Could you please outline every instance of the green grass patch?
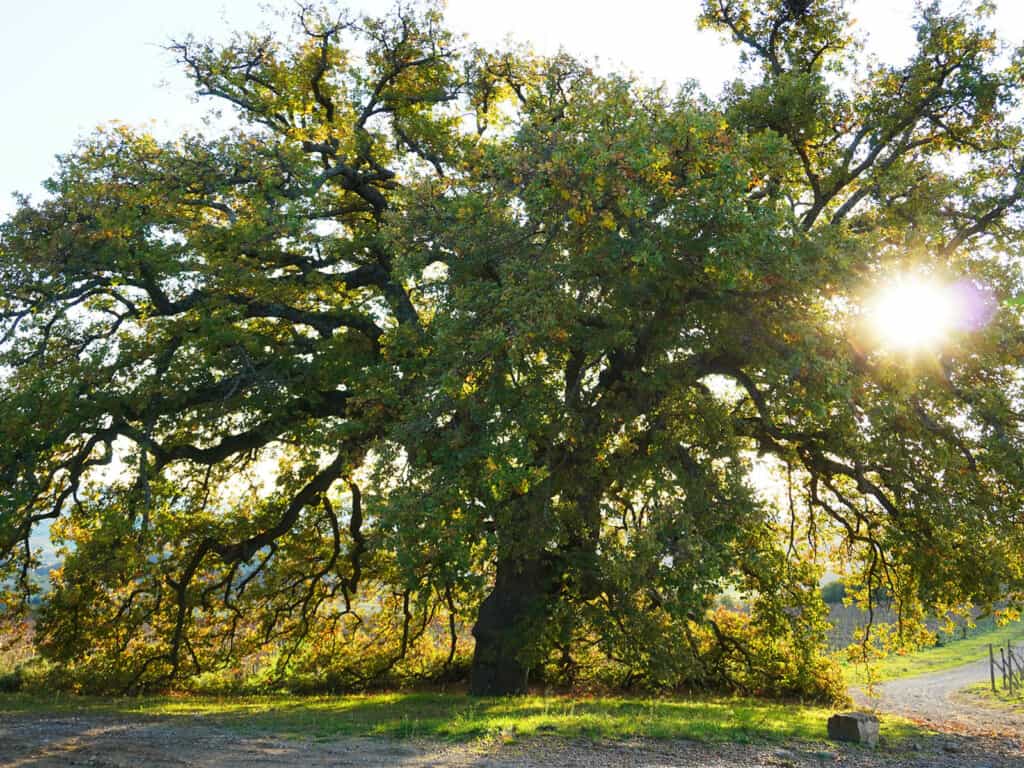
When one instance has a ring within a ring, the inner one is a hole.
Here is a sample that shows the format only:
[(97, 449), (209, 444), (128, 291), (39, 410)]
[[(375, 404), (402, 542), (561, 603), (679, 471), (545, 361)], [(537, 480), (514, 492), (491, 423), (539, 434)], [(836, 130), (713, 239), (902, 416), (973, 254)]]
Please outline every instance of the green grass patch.
[[(1009, 640), (1013, 642), (1024, 640), (1024, 623), (1018, 621), (966, 639), (947, 641), (944, 645), (905, 654), (894, 653), (873, 663), (875, 682), (914, 676), (956, 667), (987, 657), (989, 644), (1004, 645)], [(844, 675), (848, 683), (862, 685), (868, 682), (865, 665), (848, 663), (842, 663)]]
[[(826, 722), (833, 709), (737, 698), (576, 698), (559, 696), (476, 699), (464, 695), (425, 693), (390, 693), (367, 695), (302, 697), (284, 695), (228, 698), (177, 696), (107, 699), (67, 696), (51, 697), (23, 694), (0, 695), (0, 717), (15, 714), (90, 714), (162, 718), (184, 718), (245, 733), (321, 739), (350, 736), (427, 737), (463, 741), (495, 736), (526, 737), (542, 734), (566, 737), (683, 739), (742, 742), (796, 740), (820, 741), (826, 737)], [(894, 742), (922, 733), (906, 720), (886, 716), (882, 727), (885, 737)]]
[(1018, 686), (1012, 694), (1007, 690), (1001, 689), (999, 677), (997, 675), (997, 690), (993, 693), (990, 682), (977, 683), (968, 687), (964, 691), (973, 701), (990, 707), (1005, 709), (1024, 714), (1024, 692)]

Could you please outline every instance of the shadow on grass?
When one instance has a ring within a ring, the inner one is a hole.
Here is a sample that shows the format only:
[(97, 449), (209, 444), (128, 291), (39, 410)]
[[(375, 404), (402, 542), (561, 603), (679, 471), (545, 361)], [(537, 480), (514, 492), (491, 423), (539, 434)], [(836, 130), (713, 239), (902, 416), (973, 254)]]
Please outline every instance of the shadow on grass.
[[(518, 737), (545, 734), (565, 737), (681, 739), (740, 742), (797, 740), (823, 741), (830, 709), (738, 698), (693, 699), (604, 697), (600, 698), (537, 697), (477, 699), (462, 695), (427, 693), (394, 693), (328, 697), (264, 696), (254, 697), (148, 697), (137, 699), (101, 699), (78, 697), (0, 696), (0, 713), (60, 714), (70, 712), (167, 719), (184, 718), (246, 734), (322, 739), (349, 736), (425, 737), (461, 741), (490, 736)], [(883, 722), (883, 734), (891, 743), (922, 734), (909, 721), (888, 717)]]

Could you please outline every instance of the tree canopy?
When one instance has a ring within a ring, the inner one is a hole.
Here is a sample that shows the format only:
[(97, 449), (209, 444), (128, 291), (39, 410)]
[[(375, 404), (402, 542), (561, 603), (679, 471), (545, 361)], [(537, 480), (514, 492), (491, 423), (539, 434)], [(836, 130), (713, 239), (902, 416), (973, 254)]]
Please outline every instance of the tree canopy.
[[(198, 92), (238, 118), (231, 129), (164, 142), (128, 126), (102, 128), (61, 159), (44, 201), (23, 200), (0, 229), (0, 617), (15, 618), (35, 589), (33, 533), (46, 523), (62, 560), (35, 620), (38, 646), (88, 685), (141, 689), (258, 661), (274, 677), (352, 688), (393, 675), (459, 675), (472, 643), (471, 688), (476, 693), (520, 692), (532, 680), (726, 688), (827, 696), (837, 690), (822, 658), (825, 612), (817, 584), (828, 566), (854, 574), (866, 597), (886, 587), (911, 630), (923, 613), (1017, 598), (1024, 583), (1020, 265), (1024, 180), (1020, 94), (1024, 60), (985, 28), (986, 7), (947, 14), (936, 3), (919, 9), (915, 54), (896, 66), (867, 59), (839, 0), (706, 0), (700, 20), (743, 48), (744, 72), (718, 96), (649, 86), (568, 57), (479, 49), (447, 32), (439, 5), (400, 6), (383, 18), (363, 18), (332, 7), (300, 7), (291, 35), (239, 34), (226, 43), (181, 40), (170, 47)], [(895, 349), (870, 330), (870, 296), (896, 279), (934, 280), (967, 296), (957, 324), (932, 345)], [(743, 612), (715, 606), (725, 591), (743, 594)]]

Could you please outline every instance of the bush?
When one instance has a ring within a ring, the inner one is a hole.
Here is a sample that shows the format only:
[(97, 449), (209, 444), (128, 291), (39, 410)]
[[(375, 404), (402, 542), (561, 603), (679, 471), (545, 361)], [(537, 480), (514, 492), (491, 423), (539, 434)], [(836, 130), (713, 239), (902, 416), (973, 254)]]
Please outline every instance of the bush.
[(846, 588), (844, 582), (840, 580), (836, 580), (826, 584), (821, 587), (821, 594), (823, 601), (827, 604), (837, 604), (842, 602), (846, 594)]
[(16, 693), (21, 691), (23, 686), (23, 679), (20, 668), (13, 671), (4, 673), (0, 673), (0, 693)]

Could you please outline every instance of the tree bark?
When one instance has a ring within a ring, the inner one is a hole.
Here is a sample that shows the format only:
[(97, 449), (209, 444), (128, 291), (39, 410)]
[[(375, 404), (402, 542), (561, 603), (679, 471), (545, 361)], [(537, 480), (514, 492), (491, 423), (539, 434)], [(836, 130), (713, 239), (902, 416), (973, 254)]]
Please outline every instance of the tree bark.
[(472, 633), (476, 641), (470, 676), (470, 694), (477, 696), (523, 695), (527, 689), (529, 667), (524, 655), (536, 639), (543, 622), (550, 593), (550, 577), (543, 556), (531, 554), (527, 556), (499, 557), (494, 588), (481, 604)]

